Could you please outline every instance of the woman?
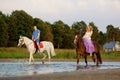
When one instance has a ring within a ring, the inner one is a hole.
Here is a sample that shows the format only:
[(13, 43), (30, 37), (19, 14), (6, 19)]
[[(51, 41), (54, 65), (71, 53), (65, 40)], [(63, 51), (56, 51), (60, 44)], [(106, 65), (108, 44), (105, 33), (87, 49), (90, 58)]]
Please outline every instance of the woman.
[(86, 48), (86, 52), (91, 54), (89, 55), (92, 56), (92, 54), (94, 51), (94, 46), (92, 42), (91, 37), (93, 33), (93, 31), (92, 26), (87, 26), (86, 28), (86, 32), (84, 36), (83, 37), (83, 41)]

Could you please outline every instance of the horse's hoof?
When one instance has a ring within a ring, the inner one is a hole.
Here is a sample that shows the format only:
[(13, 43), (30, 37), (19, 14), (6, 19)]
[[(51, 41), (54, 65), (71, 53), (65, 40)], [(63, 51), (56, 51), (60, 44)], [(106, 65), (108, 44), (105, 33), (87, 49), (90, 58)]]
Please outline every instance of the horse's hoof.
[(78, 67), (81, 65), (77, 64), (77, 68)]
[(87, 68), (89, 66), (87, 65), (83, 67)]
[(35, 65), (35, 63), (31, 64), (34, 65)]
[(77, 65), (76, 70), (83, 69), (84, 69), (84, 67), (79, 65)]
[(96, 66), (98, 67), (99, 65), (97, 62)]
[(97, 64), (98, 63), (94, 62), (94, 66), (97, 66)]
[(51, 64), (49, 61), (48, 64)]
[(42, 59), (42, 64), (44, 64), (44, 61)]

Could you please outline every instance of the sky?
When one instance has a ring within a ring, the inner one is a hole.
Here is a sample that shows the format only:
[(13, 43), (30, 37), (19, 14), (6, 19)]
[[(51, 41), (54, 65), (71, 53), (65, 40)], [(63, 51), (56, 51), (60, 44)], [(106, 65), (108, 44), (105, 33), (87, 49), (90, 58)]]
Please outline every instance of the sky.
[(111, 24), (116, 27), (119, 27), (120, 30), (120, 0), (0, 0), (0, 11), (1, 11), (5, 14), (10, 14), (15, 10), (23, 10), (29, 14), (34, 18), (39, 18), (43, 20), (44, 21), (51, 22), (49, 23), (54, 23), (55, 21), (62, 20), (62, 21), (70, 26), (75, 22), (78, 21), (84, 21), (88, 24), (87, 25), (91, 22), (94, 22), (96, 26), (97, 26), (100, 31), (105, 32), (106, 32), (106, 26)]

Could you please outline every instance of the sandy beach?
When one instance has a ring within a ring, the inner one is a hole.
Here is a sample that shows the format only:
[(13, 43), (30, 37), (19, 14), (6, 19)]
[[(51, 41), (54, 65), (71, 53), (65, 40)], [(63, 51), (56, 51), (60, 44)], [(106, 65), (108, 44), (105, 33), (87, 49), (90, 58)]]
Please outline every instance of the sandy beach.
[(0, 78), (0, 80), (120, 80), (120, 68), (118, 69), (112, 69), (98, 70), (93, 70), (83, 71), (79, 70), (68, 72), (60, 72), (47, 74), (37, 75), (28, 76), (22, 77), (13, 77), (9, 78), (11, 77), (7, 78)]

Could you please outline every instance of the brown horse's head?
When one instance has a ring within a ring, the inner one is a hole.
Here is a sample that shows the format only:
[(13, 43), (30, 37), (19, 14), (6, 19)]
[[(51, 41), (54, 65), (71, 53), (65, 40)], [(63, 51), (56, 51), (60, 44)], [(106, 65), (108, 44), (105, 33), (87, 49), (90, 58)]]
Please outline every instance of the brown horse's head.
[(77, 44), (77, 43), (82, 41), (82, 36), (81, 38), (80, 32), (76, 32), (75, 35), (74, 43)]

